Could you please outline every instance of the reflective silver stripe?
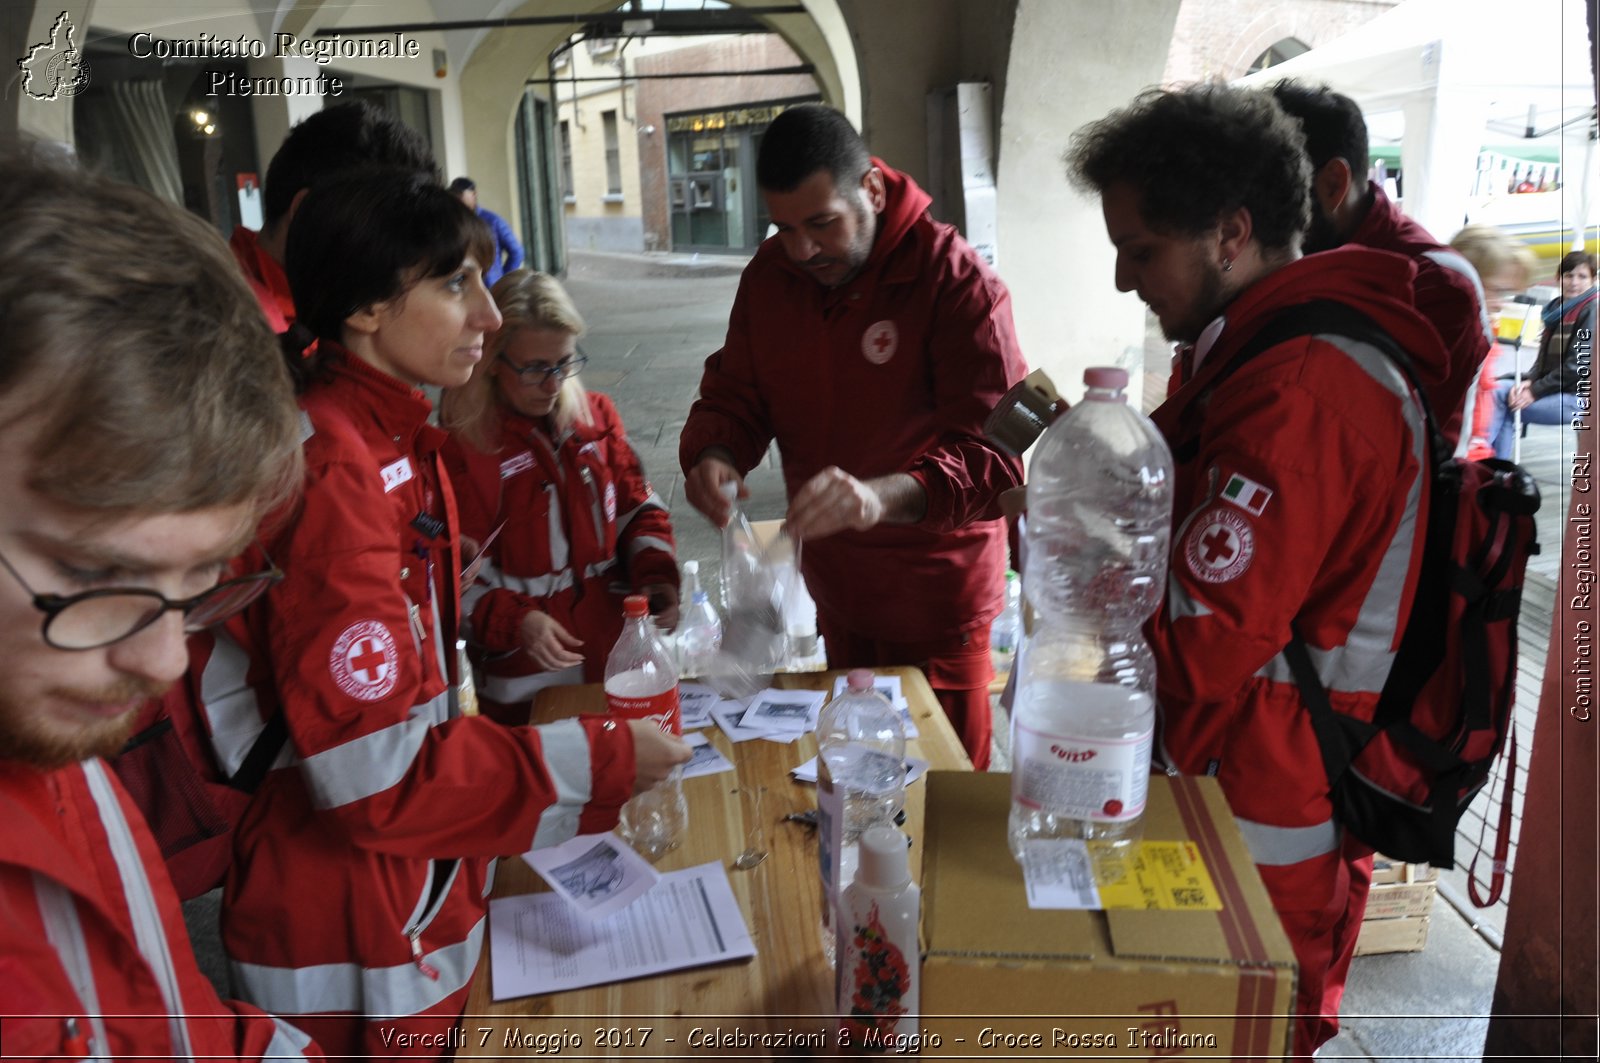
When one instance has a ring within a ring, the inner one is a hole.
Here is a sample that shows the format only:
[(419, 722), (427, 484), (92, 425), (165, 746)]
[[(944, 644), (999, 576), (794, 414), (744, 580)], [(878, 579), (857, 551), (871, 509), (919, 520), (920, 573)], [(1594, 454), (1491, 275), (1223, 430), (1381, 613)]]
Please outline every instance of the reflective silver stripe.
[(581, 811), (592, 797), (591, 754), (586, 733), (577, 720), (564, 720), (537, 727), (542, 745), (542, 759), (556, 791), (556, 800), (542, 812), (533, 841), (534, 848), (556, 845), (576, 836)]
[(409, 770), (418, 750), (432, 727), (448, 717), (449, 691), (445, 690), (413, 708), (407, 720), (305, 758), (300, 767), (316, 807), (324, 809), (340, 806), (378, 794), (399, 782)]
[(630, 558), (645, 550), (650, 549), (661, 551), (670, 555), (674, 555), (673, 545), (663, 539), (651, 536), (641, 536), (630, 541), (628, 548), (628, 553)]
[(623, 514), (619, 515), (616, 520), (616, 524), (619, 529), (626, 528), (639, 513), (648, 508), (655, 508), (666, 512), (668, 508), (664, 500), (652, 489), (646, 498), (637, 506)]
[(425, 954), (421, 958), (440, 975), (436, 980), (423, 973), (414, 961), (387, 967), (364, 968), (356, 963), (338, 963), (296, 967), (278, 967), (230, 961), (230, 969), (240, 995), (262, 1009), (276, 1014), (341, 1013), (364, 1014), (368, 1020), (416, 1015), (436, 1005), (467, 985), (481, 953), (485, 920), (480, 918), (466, 939)]
[(300, 442), (302, 446), (314, 436), (315, 430), (313, 423), (307, 411), (303, 409), (299, 410), (300, 431)]
[(531, 699), (538, 691), (552, 686), (575, 685), (583, 683), (583, 666), (579, 664), (557, 671), (514, 676), (486, 675), (479, 689), (483, 696), (499, 702), (512, 703)]
[(590, 564), (585, 568), (585, 579), (591, 579), (608, 574), (618, 567), (617, 561), (614, 557), (603, 561)]
[(184, 1017), (185, 1010), (169, 945), (153, 892), (131, 832), (102, 763), (96, 758), (81, 763), (118, 869), (138, 948), (149, 965), (164, 1001), (172, 1045), (177, 1055), (187, 1058), (194, 1055)]
[[(201, 701), (211, 733), (211, 745), (220, 767), (229, 777), (238, 772), (265, 724), (261, 715), (256, 690), (247, 683), (249, 657), (242, 647), (219, 628), (215, 634), (215, 643), (201, 676)], [(294, 758), (292, 743), (286, 743), (271, 767), (282, 767), (292, 763)]]
[[(519, 577), (506, 574), (487, 561), (480, 571), (480, 579), (491, 587), (499, 587), (537, 598), (548, 597), (562, 590), (570, 589), (574, 584), (572, 573), (566, 569), (535, 577)], [(474, 606), (484, 590), (470, 596)], [(465, 610), (467, 598), (463, 597), (463, 606)]]
[(55, 950), (90, 1025), (91, 1035), (89, 1059), (97, 1061), (110, 1059), (101, 1053), (109, 1047), (90, 958), (73, 897), (62, 885), (36, 872), (32, 875), (41, 918), (47, 939)]
[(1249, 850), (1254, 863), (1265, 866), (1285, 866), (1294, 864), (1337, 850), (1340, 844), (1340, 831), (1336, 823), (1331, 819), (1311, 827), (1283, 827), (1265, 824), (1236, 817), (1236, 822)]
[(264, 1058), (306, 1058), (306, 1049), (311, 1045), (311, 1038), (297, 1027), (277, 1016), (268, 1016), (273, 1019), (276, 1028), (264, 1054)]
[(481, 895), (485, 900), (491, 895), (497, 871), (499, 857), (489, 859), (485, 872), (485, 879)]
[[(444, 714), (434, 722), (441, 723), (460, 715), (458, 696), (459, 692), (456, 684), (450, 682), (450, 671), (443, 634), (443, 625), (439, 607), (439, 593), (432, 593), (430, 597), (433, 641), (440, 678), (445, 684)], [(436, 704), (439, 699), (435, 699), (429, 704)]]
[(1166, 602), (1168, 619), (1173, 620), (1211, 616), (1213, 611), (1207, 604), (1192, 596), (1179, 580), (1175, 572), (1169, 570), (1168, 574)]
[[(1422, 491), (1428, 477), (1427, 442), (1420, 412), (1402, 372), (1388, 357), (1369, 344), (1355, 342), (1344, 337), (1323, 335), (1316, 338), (1338, 348), (1374, 380), (1398, 398), (1411, 443), (1411, 455), (1418, 471), (1408, 488), (1404, 506), (1394, 534), (1384, 550), (1374, 580), (1342, 645), (1326, 648), (1307, 646), (1323, 686), (1331, 691), (1377, 694), (1381, 692), (1394, 660), (1393, 646), (1404, 619), (1399, 614), (1416, 535), (1422, 534), (1418, 524)], [(1283, 684), (1294, 685), (1296, 679), (1281, 652), (1260, 668), (1255, 675)]]
[(545, 488), (547, 496), (547, 527), (551, 567), (553, 571), (560, 572), (569, 567), (569, 545), (561, 519), (561, 508), (557, 491), (557, 486), (553, 483), (546, 483)]
[(1471, 282), (1477, 297), (1481, 325), (1485, 334), (1492, 337), (1494, 334), (1487, 309), (1485, 293), (1480, 275), (1470, 261), (1457, 252), (1447, 248), (1441, 248), (1425, 252), (1424, 256), (1444, 268), (1465, 275)]

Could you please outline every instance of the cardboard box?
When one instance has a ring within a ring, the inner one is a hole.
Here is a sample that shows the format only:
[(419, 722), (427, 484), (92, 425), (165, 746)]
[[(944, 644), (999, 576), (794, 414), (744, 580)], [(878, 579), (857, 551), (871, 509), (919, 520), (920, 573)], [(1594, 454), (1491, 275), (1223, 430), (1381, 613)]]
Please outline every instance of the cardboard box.
[(1426, 944), (1430, 922), (1430, 917), (1424, 915), (1363, 921), (1354, 952), (1357, 956), (1375, 954), (1422, 951)]
[(923, 1054), (1234, 1058), (1279, 1056), (1288, 1052), (1296, 970), (1293, 953), (1214, 779), (1153, 777), (1143, 831), (1146, 841), (1192, 841), (1223, 904), (1221, 911), (1112, 910), (1107, 912), (1029, 909), (1022, 875), (1005, 840), (1011, 785), (1006, 774), (935, 772), (928, 775), (922, 879), (924, 895), (921, 1024), (931, 1035), (922, 1046)]

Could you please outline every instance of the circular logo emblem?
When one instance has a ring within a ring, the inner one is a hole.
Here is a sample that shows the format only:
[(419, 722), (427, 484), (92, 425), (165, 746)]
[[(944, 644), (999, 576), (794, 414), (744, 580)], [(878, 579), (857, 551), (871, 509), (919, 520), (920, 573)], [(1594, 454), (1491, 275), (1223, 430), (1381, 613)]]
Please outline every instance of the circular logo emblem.
[(604, 494), (603, 502), (605, 517), (608, 524), (615, 522), (617, 507), (617, 496), (615, 483), (607, 483)]
[(869, 362), (879, 365), (883, 364), (893, 357), (898, 347), (898, 329), (892, 320), (882, 320), (868, 327), (863, 336), (861, 348), (864, 356)]
[(396, 643), (386, 627), (381, 622), (366, 620), (350, 625), (337, 638), (331, 650), (329, 662), (331, 675), (338, 688), (348, 696), (364, 701), (378, 700), (389, 694), (396, 686), (399, 668)]
[(1230, 508), (1218, 507), (1198, 518), (1189, 532), (1185, 544), (1185, 556), (1191, 573), (1207, 583), (1220, 583), (1232, 580), (1248, 569), (1254, 550), (1253, 532), (1248, 522)]

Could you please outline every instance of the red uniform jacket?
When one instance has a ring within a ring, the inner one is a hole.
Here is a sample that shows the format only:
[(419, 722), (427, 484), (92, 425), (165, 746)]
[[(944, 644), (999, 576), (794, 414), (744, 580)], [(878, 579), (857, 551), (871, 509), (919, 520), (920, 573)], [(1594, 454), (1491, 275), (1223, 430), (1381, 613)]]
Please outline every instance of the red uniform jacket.
[(285, 332), (296, 319), (292, 296), (286, 275), (281, 265), (260, 246), (258, 233), (239, 225), (230, 237), (230, 248), (273, 331), (279, 334)]
[(385, 1056), (418, 1051), (393, 1032), (436, 1033), (455, 1023), (482, 947), (489, 858), (611, 827), (632, 786), (632, 735), (598, 717), (536, 729), (459, 716), (455, 699), (455, 639), (460, 565), (454, 501), (437, 456), (446, 434), (427, 423), (429, 404), (421, 393), (353, 358), (343, 358), (301, 400), (306, 434), (306, 488), (286, 522), (268, 518), (262, 543), (287, 577), (220, 636), (201, 673), (205, 707), (220, 765), (231, 771), (271, 712), (284, 713), (291, 743), (241, 821), (224, 895), (223, 938), (240, 995), (277, 1014), (300, 1017), (327, 1052)]
[(322, 1058), (303, 1032), (248, 1005), (221, 1001), (196, 963), (179, 904), (145, 822), (104, 763), (96, 759), (47, 772), (10, 762), (0, 762), (0, 996), (0, 1049), (8, 1059), (149, 1058), (261, 1059), (265, 1056)]
[(725, 446), (742, 474), (757, 465), (776, 438), (790, 497), (817, 472), (832, 464), (861, 480), (904, 471), (927, 492), (927, 515), (916, 525), (880, 525), (866, 532), (846, 531), (805, 545), (802, 562), (807, 585), (820, 610), (845, 629), (883, 641), (926, 643), (985, 624), (1002, 608), (1007, 539), (997, 497), (1021, 482), (1021, 463), (985, 441), (981, 423), (1002, 394), (1027, 373), (1014, 331), (1006, 287), (953, 228), (928, 217), (929, 197), (908, 178), (874, 159), (884, 174), (888, 196), (870, 257), (855, 280), (829, 290), (789, 262), (778, 239), (767, 239), (743, 274), (724, 346), (707, 360), (699, 392), (680, 440), (680, 459), (686, 472), (708, 446)]
[[(550, 681), (598, 682), (622, 627), (622, 597), (649, 584), (678, 582), (672, 528), (665, 502), (652, 490), (613, 403), (604, 394), (587, 393), (592, 425), (575, 424), (558, 440), (552, 440), (541, 423), (503, 410), (499, 450), (488, 455), (457, 436), (446, 442), (443, 455), (456, 490), (463, 534), (482, 542), (499, 527), (475, 586), (464, 590), (465, 625), (487, 671), (479, 692), (500, 703), (523, 703)], [(547, 674), (521, 650), (520, 623), (533, 610), (545, 611), (583, 641), (583, 669)]]

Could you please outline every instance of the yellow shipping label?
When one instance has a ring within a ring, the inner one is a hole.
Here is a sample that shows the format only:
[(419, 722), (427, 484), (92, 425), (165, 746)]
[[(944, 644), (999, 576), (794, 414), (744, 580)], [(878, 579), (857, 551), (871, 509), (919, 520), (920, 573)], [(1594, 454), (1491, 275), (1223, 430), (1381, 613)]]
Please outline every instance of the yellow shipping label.
[(1135, 847), (1114, 845), (1103, 841), (1087, 842), (1102, 909), (1136, 909), (1186, 911), (1218, 911), (1223, 908), (1221, 900), (1196, 845), (1189, 841), (1145, 841)]

